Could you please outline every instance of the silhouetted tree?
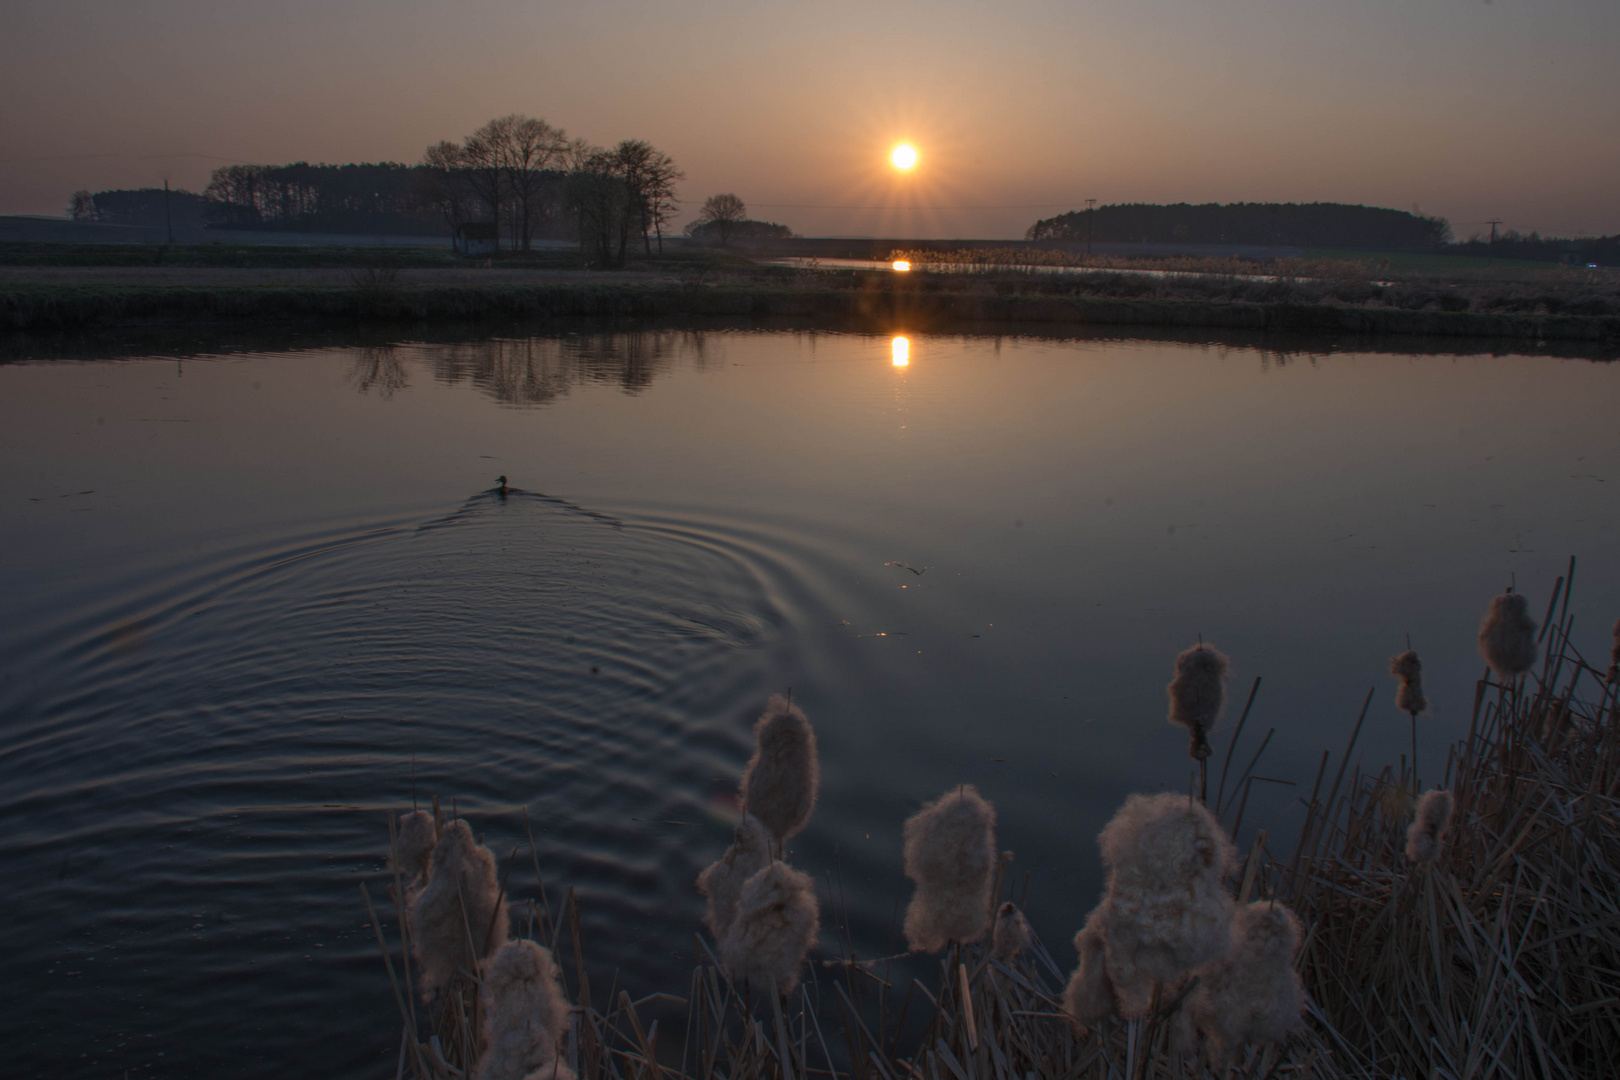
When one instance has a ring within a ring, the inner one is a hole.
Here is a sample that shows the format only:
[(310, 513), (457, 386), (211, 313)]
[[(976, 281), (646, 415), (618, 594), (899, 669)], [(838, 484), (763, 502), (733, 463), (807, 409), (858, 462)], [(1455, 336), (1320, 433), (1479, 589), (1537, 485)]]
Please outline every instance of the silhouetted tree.
[(662, 226), (672, 213), (677, 203), (674, 196), (674, 184), (685, 176), (669, 157), (642, 140), (624, 140), (612, 151), (613, 165), (629, 192), (647, 255), (651, 253), (652, 236), (656, 231), (662, 252)]
[[(461, 149), (461, 168), (466, 181), (481, 202), (490, 209), (490, 220), (500, 223), (505, 182), (506, 148), (512, 125), (518, 118), (514, 115), (492, 120), (464, 140)], [(499, 233), (497, 229), (494, 247), (499, 250)]]
[(737, 195), (729, 193), (713, 195), (705, 201), (698, 218), (694, 223), (694, 229), (712, 225), (723, 247), (728, 243), (735, 224), (746, 219), (746, 205)]
[(1085, 241), (1089, 236), (1099, 242), (1273, 245), (1391, 250), (1433, 250), (1450, 238), (1450, 226), (1445, 220), (1391, 209), (1332, 203), (1294, 204), (1262, 203), (1188, 205), (1119, 204), (1068, 213), (1035, 222), (1025, 234), (1030, 241)]
[(77, 219), (112, 224), (158, 227), (165, 226), (172, 219), (174, 223), (186, 227), (200, 227), (204, 222), (204, 212), (208, 205), (201, 195), (180, 189), (167, 192), (162, 188), (143, 188), (100, 191), (90, 195), (88, 212), (84, 211), (81, 196), (89, 193), (76, 193), (74, 197), (74, 212)]
[(72, 194), (69, 210), (70, 216), (74, 221), (89, 221), (94, 219), (94, 202), (92, 192), (82, 189)]
[[(773, 222), (760, 221), (747, 218), (727, 224), (729, 238), (743, 240), (762, 240), (791, 238), (795, 235), (788, 226)], [(687, 234), (694, 239), (705, 241), (716, 240), (720, 237), (718, 223), (693, 221), (686, 229)]]
[(420, 187), (424, 201), (445, 218), (452, 228), (471, 220), (476, 204), (476, 198), (463, 172), (462, 145), (445, 140), (428, 147), (424, 153), (419, 176)]
[(500, 134), (502, 167), (513, 206), (513, 233), (522, 251), (530, 251), (535, 230), (551, 213), (556, 190), (553, 170), (560, 163), (568, 143), (565, 133), (542, 120), (523, 116), (508, 116)]
[(467, 222), (480, 206), (487, 211), (488, 219), (505, 226), (515, 247), (528, 252), (536, 231), (550, 218), (561, 189), (560, 167), (565, 163), (570, 146), (565, 133), (542, 120), (513, 113), (490, 121), (459, 143), (441, 141), (428, 148), (423, 159), (425, 189), (430, 202), (455, 225)]
[(572, 156), (577, 164), (568, 175), (566, 187), (567, 202), (576, 222), (582, 253), (587, 266), (610, 268), (623, 266), (631, 225), (639, 219), (633, 195), (625, 183), (615, 154), (601, 150), (588, 151), (582, 146), (572, 146)]
[(263, 180), (269, 168), (259, 165), (229, 165), (215, 169), (203, 195), (217, 208), (215, 215), (216, 223), (231, 226), (256, 225), (265, 217), (266, 201)]

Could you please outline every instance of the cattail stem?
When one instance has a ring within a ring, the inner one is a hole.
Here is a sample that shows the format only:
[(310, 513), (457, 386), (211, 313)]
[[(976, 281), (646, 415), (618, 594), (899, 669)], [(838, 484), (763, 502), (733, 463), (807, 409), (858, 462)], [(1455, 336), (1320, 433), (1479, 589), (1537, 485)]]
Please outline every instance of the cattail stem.
[(1412, 760), (1412, 788), (1415, 793), (1420, 787), (1418, 776), (1418, 765), (1416, 727), (1417, 712), (1413, 711), (1409, 714), (1411, 718)]

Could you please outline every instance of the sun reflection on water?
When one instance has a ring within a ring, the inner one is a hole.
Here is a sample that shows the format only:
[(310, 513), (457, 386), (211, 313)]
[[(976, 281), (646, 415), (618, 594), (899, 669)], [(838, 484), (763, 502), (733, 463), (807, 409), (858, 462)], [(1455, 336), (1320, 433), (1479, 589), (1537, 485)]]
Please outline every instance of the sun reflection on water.
[(910, 343), (908, 338), (903, 336), (895, 336), (891, 341), (892, 357), (892, 364), (896, 367), (907, 367), (910, 362)]

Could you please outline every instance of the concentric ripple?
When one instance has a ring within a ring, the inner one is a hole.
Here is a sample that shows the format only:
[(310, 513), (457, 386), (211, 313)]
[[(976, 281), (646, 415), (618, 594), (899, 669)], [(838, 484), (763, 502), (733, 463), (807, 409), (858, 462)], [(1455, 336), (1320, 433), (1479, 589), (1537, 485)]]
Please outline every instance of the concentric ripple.
[(380, 964), (358, 892), (337, 883), (374, 872), (386, 841), (385, 813), (440, 794), (506, 858), (522, 845), (513, 884), (535, 895), (523, 813), (527, 808), (541, 874), (580, 890), (591, 926), (645, 926), (647, 934), (597, 934), (592, 959), (653, 984), (675, 962), (660, 945), (682, 939), (698, 919), (690, 884), (703, 853), (682, 840), (711, 819), (711, 797), (748, 752), (740, 719), (761, 697), (765, 672), (786, 634), (759, 575), (721, 545), (672, 527), (636, 528), (538, 495), (480, 495), (443, 519), (296, 538), (268, 550), (228, 553), (204, 566), (174, 566), (123, 594), (71, 611), (19, 645), (29, 677), (4, 682), (6, 782), (0, 786), (1, 854), (13, 885), (13, 963), (48, 975), (11, 1010), (25, 1065), (61, 1064), (60, 1038), (76, 1038), (88, 1073), (272, 1074), (363, 1072), (392, 1053), (392, 1001), (375, 991)]

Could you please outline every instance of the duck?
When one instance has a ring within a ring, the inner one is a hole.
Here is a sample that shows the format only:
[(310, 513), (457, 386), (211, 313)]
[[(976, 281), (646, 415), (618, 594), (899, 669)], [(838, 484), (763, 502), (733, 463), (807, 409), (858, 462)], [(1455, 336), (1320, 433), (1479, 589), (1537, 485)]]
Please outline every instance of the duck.
[(497, 477), (497, 486), (496, 491), (503, 499), (508, 493), (508, 483), (507, 478), (504, 474)]

